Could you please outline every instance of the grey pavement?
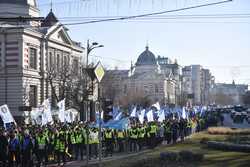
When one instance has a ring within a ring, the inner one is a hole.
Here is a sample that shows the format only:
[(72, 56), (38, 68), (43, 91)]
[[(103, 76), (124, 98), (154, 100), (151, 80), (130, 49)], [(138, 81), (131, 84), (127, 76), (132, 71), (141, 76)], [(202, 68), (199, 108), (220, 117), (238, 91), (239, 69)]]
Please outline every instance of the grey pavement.
[(223, 114), (224, 118), (224, 123), (223, 121), (224, 126), (228, 127), (237, 128), (250, 128), (250, 124), (248, 124), (248, 123), (244, 118), (244, 122), (242, 124), (240, 123), (234, 123), (232, 119), (231, 118), (230, 114), (226, 113), (227, 114)]

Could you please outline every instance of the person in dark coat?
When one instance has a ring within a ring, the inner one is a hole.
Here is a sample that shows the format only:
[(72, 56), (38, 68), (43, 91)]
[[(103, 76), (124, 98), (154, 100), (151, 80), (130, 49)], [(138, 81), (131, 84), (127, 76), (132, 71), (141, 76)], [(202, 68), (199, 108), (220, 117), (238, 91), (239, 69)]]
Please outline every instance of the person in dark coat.
[(22, 160), (21, 166), (24, 167), (31, 167), (32, 165), (32, 153), (33, 145), (32, 140), (30, 136), (28, 131), (27, 130), (24, 134), (24, 136), (22, 140), (23, 141), (20, 141), (21, 148)]
[(177, 143), (176, 142), (178, 138), (178, 127), (179, 129), (178, 122), (175, 120), (174, 119), (172, 126), (171, 127), (172, 135), (172, 139), (173, 143)]
[(0, 129), (0, 166), (3, 167), (7, 166), (7, 158), (8, 142), (7, 137), (8, 136), (4, 135), (4, 130), (2, 129)]
[(16, 135), (17, 132), (13, 131), (11, 131), (10, 134), (10, 138), (8, 148), (9, 152), (8, 150), (9, 167), (18, 166), (19, 166), (20, 162), (20, 142)]

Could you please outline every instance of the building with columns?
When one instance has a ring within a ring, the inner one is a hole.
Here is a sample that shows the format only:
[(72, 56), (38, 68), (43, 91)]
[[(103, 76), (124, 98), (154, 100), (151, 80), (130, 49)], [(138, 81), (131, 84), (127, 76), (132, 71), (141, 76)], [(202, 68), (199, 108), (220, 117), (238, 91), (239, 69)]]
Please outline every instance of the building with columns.
[[(7, 104), (14, 116), (19, 116), (23, 113), (17, 111), (19, 106), (29, 106), (36, 107), (40, 104), (47, 98), (52, 98), (51, 88), (47, 79), (48, 70), (53, 66), (57, 70), (66, 63), (72, 64), (76, 70), (77, 68), (78, 70), (80, 61), (84, 56), (84, 49), (81, 44), (72, 40), (68, 33), (68, 29), (59, 22), (52, 10), (51, 10), (43, 22), (31, 21), (22, 22), (22, 26), (19, 26), (17, 21), (11, 22), (9, 21), (5, 22), (1, 22), (0, 31), (0, 105)], [(36, 0), (0, 0), (0, 17), (17, 17), (21, 16), (26, 17), (39, 17), (39, 10), (37, 6)]]
[[(134, 66), (132, 63), (130, 70), (108, 70), (106, 73), (102, 82), (102, 90), (103, 88), (102, 96), (106, 98), (122, 102), (125, 98), (127, 101), (139, 103), (139, 98), (144, 97), (150, 99), (153, 103), (157, 101), (161, 102), (163, 104), (177, 104), (177, 93), (179, 92), (178, 79), (180, 74), (179, 69), (177, 62), (173, 63), (169, 63), (168, 58), (160, 57), (156, 58), (154, 54), (150, 51), (148, 45), (145, 50), (139, 56)], [(134, 101), (131, 99), (135, 98)]]

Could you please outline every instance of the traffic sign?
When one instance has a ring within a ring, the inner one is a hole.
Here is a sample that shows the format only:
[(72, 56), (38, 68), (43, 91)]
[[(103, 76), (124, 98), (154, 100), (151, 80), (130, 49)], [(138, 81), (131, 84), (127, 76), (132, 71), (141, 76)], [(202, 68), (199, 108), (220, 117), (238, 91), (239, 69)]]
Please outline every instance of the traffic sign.
[(99, 61), (96, 66), (94, 70), (94, 72), (99, 83), (100, 81), (101, 83), (101, 81), (104, 76), (105, 72), (103, 67), (100, 61)]

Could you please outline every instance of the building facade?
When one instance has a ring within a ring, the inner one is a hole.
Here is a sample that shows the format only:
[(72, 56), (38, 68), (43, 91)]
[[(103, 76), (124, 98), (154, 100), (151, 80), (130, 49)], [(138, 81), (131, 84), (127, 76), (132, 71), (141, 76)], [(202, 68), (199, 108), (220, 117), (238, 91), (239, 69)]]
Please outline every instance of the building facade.
[[(84, 48), (78, 43), (73, 41), (67, 33), (68, 29), (59, 22), (52, 11), (51, 11), (42, 23), (35, 21), (24, 22), (22, 26), (17, 26), (17, 22), (5, 22), (0, 29), (0, 105), (7, 104), (14, 116), (19, 116), (23, 113), (17, 111), (19, 106), (29, 106), (36, 107), (48, 98), (52, 98), (51, 87), (47, 79), (49, 70), (53, 67), (54, 70), (59, 72), (60, 68), (66, 64), (70, 64), (74, 66), (76, 70), (79, 68), (79, 64), (84, 55)], [(17, 17), (21, 16), (30, 17), (39, 17), (39, 11), (35, 0), (0, 0), (0, 17)], [(34, 25), (39, 25), (38, 27), (34, 27)], [(58, 94), (59, 89), (56, 89)]]
[(148, 98), (152, 102), (160, 101), (163, 104), (177, 104), (177, 93), (179, 93), (179, 87), (178, 82), (179, 76), (178, 63), (170, 64), (168, 58), (160, 57), (156, 58), (154, 54), (150, 51), (148, 45), (145, 50), (140, 54), (135, 65), (131, 65), (131, 69), (127, 70), (111, 70), (107, 71), (102, 84), (103, 93), (102, 94), (103, 97), (110, 98), (115, 101), (126, 101), (132, 103), (140, 103), (141, 98)]
[(241, 105), (243, 104), (242, 97), (248, 90), (248, 85), (240, 84), (235, 84), (234, 80), (231, 84), (223, 83), (216, 83), (212, 90), (212, 99), (214, 104), (225, 105)]
[(182, 70), (182, 89), (183, 97), (185, 97), (188, 102), (193, 104), (195, 105), (199, 105), (204, 104), (202, 105), (207, 105), (211, 103), (211, 90), (213, 86), (214, 80), (214, 78), (211, 73), (209, 69), (205, 69), (200, 65), (192, 65), (188, 66), (185, 66)]

